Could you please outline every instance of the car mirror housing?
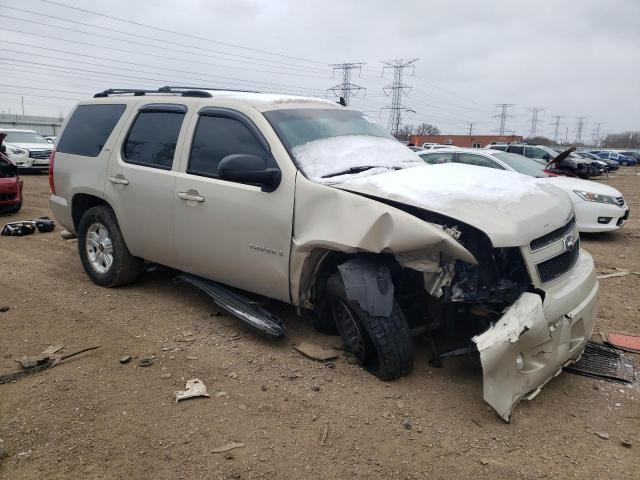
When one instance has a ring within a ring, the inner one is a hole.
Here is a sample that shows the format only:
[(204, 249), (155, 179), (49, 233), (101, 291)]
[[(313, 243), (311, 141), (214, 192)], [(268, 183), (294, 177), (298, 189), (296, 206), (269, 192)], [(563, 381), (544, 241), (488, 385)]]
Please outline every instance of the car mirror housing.
[(245, 183), (256, 184), (262, 186), (264, 191), (269, 192), (275, 190), (279, 184), (281, 179), (281, 173), (279, 169), (275, 168), (267, 168), (265, 159), (255, 155), (245, 154), (233, 154), (225, 157), (220, 161), (218, 168), (218, 173), (220, 178), (226, 180)]

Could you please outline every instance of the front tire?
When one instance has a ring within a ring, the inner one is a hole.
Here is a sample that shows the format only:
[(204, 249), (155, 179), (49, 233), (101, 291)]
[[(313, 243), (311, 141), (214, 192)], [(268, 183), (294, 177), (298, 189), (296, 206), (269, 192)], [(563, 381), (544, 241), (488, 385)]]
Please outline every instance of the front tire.
[(137, 279), (143, 272), (143, 259), (133, 256), (129, 251), (119, 228), (115, 214), (112, 209), (106, 206), (96, 206), (87, 210), (81, 218), (78, 228), (78, 245), (80, 257), (85, 271), (95, 284), (105, 287), (116, 287), (130, 283)]
[(338, 271), (329, 277), (327, 284), (327, 298), (335, 324), (345, 343), (345, 348), (355, 356), (359, 364), (371, 373), (383, 380), (394, 380), (412, 372), (415, 354), (413, 342), (407, 322), (395, 299), (390, 316), (375, 317), (360, 308), (358, 302), (348, 299), (342, 277)]

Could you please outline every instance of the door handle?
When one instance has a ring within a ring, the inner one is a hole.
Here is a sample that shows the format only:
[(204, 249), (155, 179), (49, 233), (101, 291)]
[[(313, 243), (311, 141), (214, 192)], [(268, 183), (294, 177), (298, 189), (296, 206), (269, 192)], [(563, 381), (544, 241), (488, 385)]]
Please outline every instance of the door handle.
[(117, 174), (117, 175), (109, 177), (110, 182), (114, 184), (123, 185), (128, 185), (129, 181), (121, 174)]
[(201, 203), (205, 201), (205, 198), (199, 195), (197, 191), (191, 189), (185, 192), (180, 192), (176, 195), (180, 198), (186, 201), (192, 201), (199, 202)]

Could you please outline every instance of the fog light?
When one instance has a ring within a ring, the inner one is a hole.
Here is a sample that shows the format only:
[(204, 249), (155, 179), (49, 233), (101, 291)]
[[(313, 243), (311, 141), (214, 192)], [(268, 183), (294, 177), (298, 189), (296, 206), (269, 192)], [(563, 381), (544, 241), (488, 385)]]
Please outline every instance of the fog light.
[(524, 358), (522, 354), (520, 353), (519, 353), (516, 360), (516, 366), (518, 370), (522, 370), (524, 367)]
[(598, 217), (598, 223), (603, 224), (607, 224), (611, 221), (612, 217)]

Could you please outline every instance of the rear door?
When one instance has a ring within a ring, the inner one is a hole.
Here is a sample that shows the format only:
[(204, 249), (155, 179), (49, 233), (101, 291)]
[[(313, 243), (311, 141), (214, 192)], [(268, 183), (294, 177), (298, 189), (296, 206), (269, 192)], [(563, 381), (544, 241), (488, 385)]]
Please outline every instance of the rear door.
[[(228, 285), (284, 301), (289, 302), (289, 263), (292, 229), (295, 176), (290, 169), (284, 169), (279, 164), (290, 160), (283, 157), (276, 159), (269, 144), (253, 121), (245, 113), (225, 108), (204, 107), (188, 132), (181, 170), (176, 179), (173, 198), (175, 238), (180, 262), (180, 269)], [(275, 191), (266, 192), (259, 186), (219, 179), (217, 166), (223, 158), (233, 154), (252, 154), (264, 158), (268, 166), (282, 170), (282, 180)]]
[(123, 131), (119, 148), (114, 151), (109, 162), (105, 187), (105, 197), (114, 210), (127, 245), (132, 254), (165, 265), (174, 266), (177, 260), (175, 255), (172, 220), (173, 216), (173, 194), (175, 178), (182, 143), (180, 134), (187, 121), (188, 108), (183, 104), (145, 102), (138, 104), (138, 110), (128, 130)]

